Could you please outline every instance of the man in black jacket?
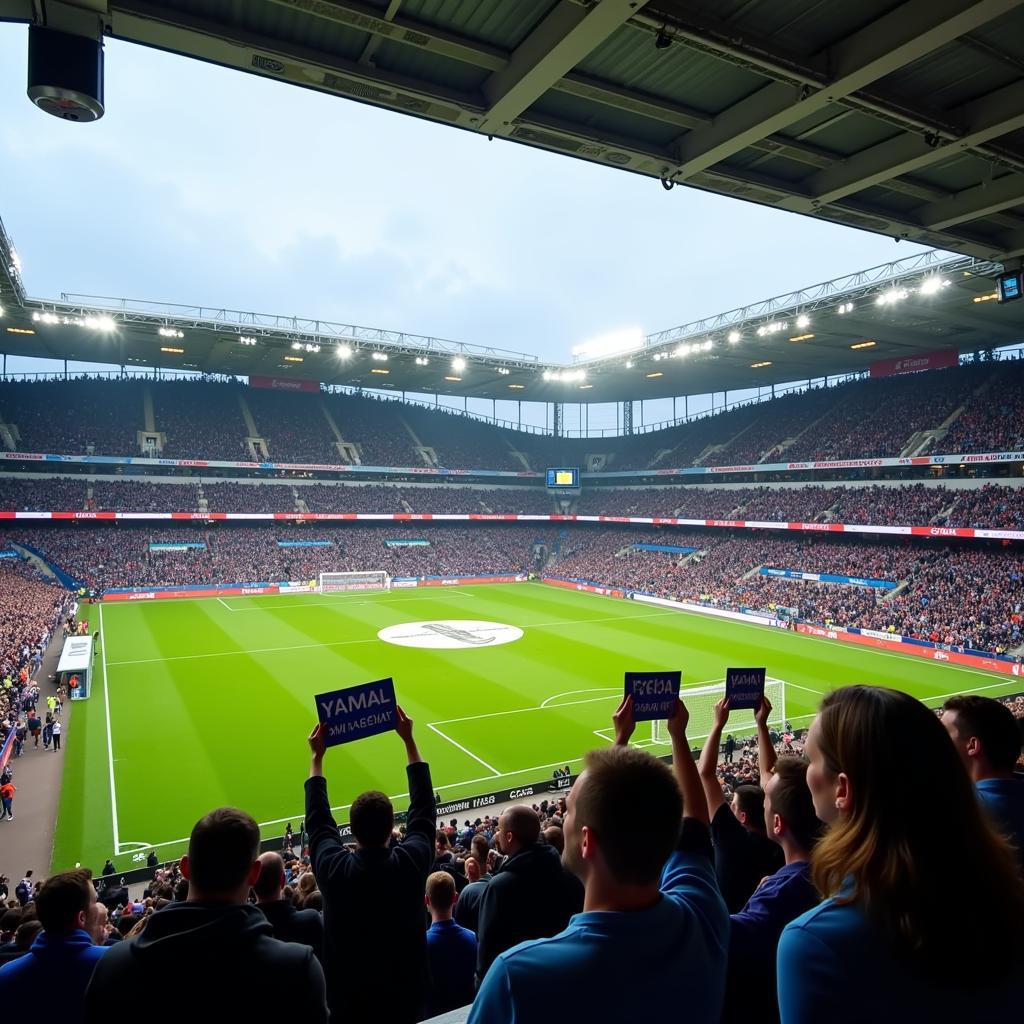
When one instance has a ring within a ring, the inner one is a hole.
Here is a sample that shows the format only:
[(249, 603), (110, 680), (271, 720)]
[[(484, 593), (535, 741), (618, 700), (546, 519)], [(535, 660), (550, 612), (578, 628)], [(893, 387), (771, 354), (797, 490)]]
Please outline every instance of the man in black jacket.
[(258, 876), (259, 827), (250, 816), (234, 808), (220, 808), (209, 813), (195, 825), (180, 869), (189, 882), (188, 901), (172, 904), (152, 915), (142, 936), (113, 945), (98, 963), (86, 994), (86, 1021), (90, 1024), (107, 1024), (113, 1005), (143, 1006), (147, 1024), (177, 1024), (189, 1020), (271, 1020), (291, 1018), (324, 1024), (328, 1021), (323, 972), (310, 947), (278, 941), (262, 912), (246, 902), (250, 887)]
[(260, 873), (253, 886), (259, 908), (272, 926), (275, 938), (287, 942), (302, 943), (312, 948), (317, 957), (321, 959), (323, 940), (323, 919), (317, 910), (297, 910), (291, 902), (282, 898), (282, 893), (285, 883), (284, 861), (278, 853), (268, 852), (259, 855)]
[(319, 724), (308, 738), (313, 757), (306, 785), (306, 821), (314, 874), (323, 897), (328, 996), (333, 1021), (359, 1022), (387, 1019), (388, 1024), (409, 1024), (420, 1019), (429, 987), (424, 909), (425, 883), (434, 858), (436, 808), (429, 768), (422, 760), (413, 737), (413, 723), (396, 704), (396, 732), (406, 746), (410, 803), (404, 841), (391, 843), (395, 815), (390, 800), (381, 792), (366, 792), (357, 797), (349, 812), (356, 850), (349, 850), (339, 837), (337, 824), (331, 813), (323, 771), (326, 730)]
[(540, 818), (530, 806), (514, 805), (500, 816), (496, 838), (499, 850), (509, 858), (494, 874), (491, 881), (483, 891), (479, 909), (477, 983), (481, 982), (492, 962), (499, 954), (525, 940), (553, 936), (565, 928), (571, 916), (583, 909), (584, 889), (578, 878), (563, 869), (559, 853), (540, 840)]

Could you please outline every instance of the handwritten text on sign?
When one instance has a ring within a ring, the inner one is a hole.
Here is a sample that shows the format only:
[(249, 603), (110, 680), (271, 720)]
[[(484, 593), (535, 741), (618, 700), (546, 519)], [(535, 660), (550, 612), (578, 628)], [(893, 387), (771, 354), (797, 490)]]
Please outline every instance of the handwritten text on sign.
[(766, 672), (766, 668), (728, 668), (726, 676), (726, 697), (728, 698), (731, 710), (751, 709), (755, 710), (759, 707), (764, 694)]
[(634, 720), (639, 721), (663, 719), (668, 718), (678, 697), (681, 677), (681, 672), (625, 672), (625, 695), (633, 697)]
[(326, 745), (331, 746), (360, 739), (393, 729), (395, 725), (395, 711), (396, 701), (393, 679), (385, 679), (315, 696), (318, 718), (327, 730)]

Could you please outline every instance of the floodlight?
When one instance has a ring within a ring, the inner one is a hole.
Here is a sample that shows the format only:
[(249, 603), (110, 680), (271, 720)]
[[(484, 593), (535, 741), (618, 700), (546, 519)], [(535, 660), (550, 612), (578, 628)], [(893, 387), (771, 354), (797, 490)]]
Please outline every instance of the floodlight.
[(741, 339), (741, 335), (738, 330), (734, 330), (729, 333), (728, 338), (729, 343), (733, 344), (738, 343)]
[(455, 357), (452, 361), (452, 368), (455, 373), (461, 373), (466, 369), (467, 363), (463, 357)]

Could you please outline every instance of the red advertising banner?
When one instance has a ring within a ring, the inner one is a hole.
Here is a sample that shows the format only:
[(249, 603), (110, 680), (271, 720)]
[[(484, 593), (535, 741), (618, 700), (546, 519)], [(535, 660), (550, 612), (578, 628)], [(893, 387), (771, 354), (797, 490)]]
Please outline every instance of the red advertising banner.
[(297, 392), (319, 393), (319, 385), (317, 381), (293, 378), (280, 378), (255, 375), (250, 375), (249, 380), (249, 386), (255, 388)]
[(1003, 674), (1017, 676), (1021, 674), (1022, 665), (998, 659), (906, 643), (898, 639), (888, 640), (876, 636), (848, 633), (841, 629), (831, 629), (800, 623), (796, 626), (797, 632), (805, 635), (830, 639), (919, 657), (932, 661), (970, 667)]
[(959, 352), (955, 349), (947, 349), (917, 355), (877, 361), (870, 365), (870, 377), (875, 378), (934, 369), (953, 367), (958, 364)]

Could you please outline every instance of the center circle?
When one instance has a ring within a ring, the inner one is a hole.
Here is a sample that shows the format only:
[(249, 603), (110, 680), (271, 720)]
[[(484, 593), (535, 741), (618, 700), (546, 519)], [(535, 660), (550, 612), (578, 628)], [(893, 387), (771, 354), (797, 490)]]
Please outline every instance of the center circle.
[(426, 649), (455, 649), (491, 647), (513, 642), (523, 637), (523, 630), (514, 626), (497, 622), (476, 620), (429, 620), (393, 625), (380, 630), (377, 635), (380, 640), (399, 646)]

